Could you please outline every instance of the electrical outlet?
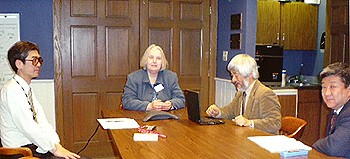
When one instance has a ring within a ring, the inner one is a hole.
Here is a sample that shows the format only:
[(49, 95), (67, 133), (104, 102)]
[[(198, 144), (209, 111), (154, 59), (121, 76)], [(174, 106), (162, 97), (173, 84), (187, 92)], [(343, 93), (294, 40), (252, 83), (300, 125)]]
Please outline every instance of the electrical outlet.
[(227, 61), (228, 55), (228, 51), (223, 51), (223, 61)]

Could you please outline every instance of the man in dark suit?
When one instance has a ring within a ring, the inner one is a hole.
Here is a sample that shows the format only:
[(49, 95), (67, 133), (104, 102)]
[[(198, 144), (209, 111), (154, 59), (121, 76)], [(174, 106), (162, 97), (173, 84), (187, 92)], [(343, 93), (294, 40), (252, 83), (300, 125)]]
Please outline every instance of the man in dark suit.
[(324, 101), (327, 105), (332, 111), (329, 124), (328, 123), (327, 131), (328, 135), (324, 138), (320, 139), (313, 144), (313, 147), (317, 150), (321, 152), (331, 156), (342, 157), (350, 158), (350, 100), (350, 67), (343, 63), (335, 63), (327, 66), (320, 74), (322, 86), (322, 96)]

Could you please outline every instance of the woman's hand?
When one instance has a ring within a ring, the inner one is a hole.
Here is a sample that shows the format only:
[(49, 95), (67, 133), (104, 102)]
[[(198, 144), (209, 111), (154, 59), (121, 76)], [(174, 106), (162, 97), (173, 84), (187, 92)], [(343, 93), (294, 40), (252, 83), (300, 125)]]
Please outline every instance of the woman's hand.
[(152, 102), (148, 104), (146, 111), (154, 110), (161, 111), (166, 111), (171, 109), (172, 105), (173, 104), (169, 101), (163, 102), (160, 100), (156, 100), (152, 101)]

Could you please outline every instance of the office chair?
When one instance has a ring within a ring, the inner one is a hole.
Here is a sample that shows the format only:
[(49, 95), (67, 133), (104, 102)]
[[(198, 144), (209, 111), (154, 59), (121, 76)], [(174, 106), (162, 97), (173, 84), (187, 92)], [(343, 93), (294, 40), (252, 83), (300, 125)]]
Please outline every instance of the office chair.
[(1, 156), (6, 155), (18, 155), (20, 154), (24, 156), (25, 157), (21, 157), (21, 159), (38, 159), (40, 158), (34, 157), (33, 156), (32, 151), (28, 148), (27, 147), (15, 148), (8, 148), (2, 147), (1, 142), (1, 138), (0, 141), (0, 159), (1, 157)]
[(281, 128), (279, 132), (280, 135), (284, 135), (290, 138), (294, 138), (297, 140), (299, 140), (300, 139), (302, 135), (306, 125), (307, 125), (307, 121), (304, 120), (296, 117), (288, 116), (284, 116), (286, 117), (282, 117), (282, 121)]

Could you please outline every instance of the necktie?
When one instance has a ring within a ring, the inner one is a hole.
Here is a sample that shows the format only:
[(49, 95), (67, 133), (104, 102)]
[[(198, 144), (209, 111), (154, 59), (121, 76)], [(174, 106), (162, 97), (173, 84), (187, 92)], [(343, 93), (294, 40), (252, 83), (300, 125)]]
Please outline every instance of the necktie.
[(329, 135), (333, 133), (334, 129), (336, 123), (337, 113), (333, 112), (331, 119), (331, 124), (329, 132)]
[(246, 92), (243, 92), (242, 99), (241, 113), (241, 115), (244, 115), (245, 109), (245, 102), (246, 96)]
[(30, 110), (32, 111), (33, 115), (33, 120), (35, 120), (37, 122), (36, 112), (34, 106), (32, 96), (32, 92), (30, 87), (28, 94), (28, 100), (31, 107)]

